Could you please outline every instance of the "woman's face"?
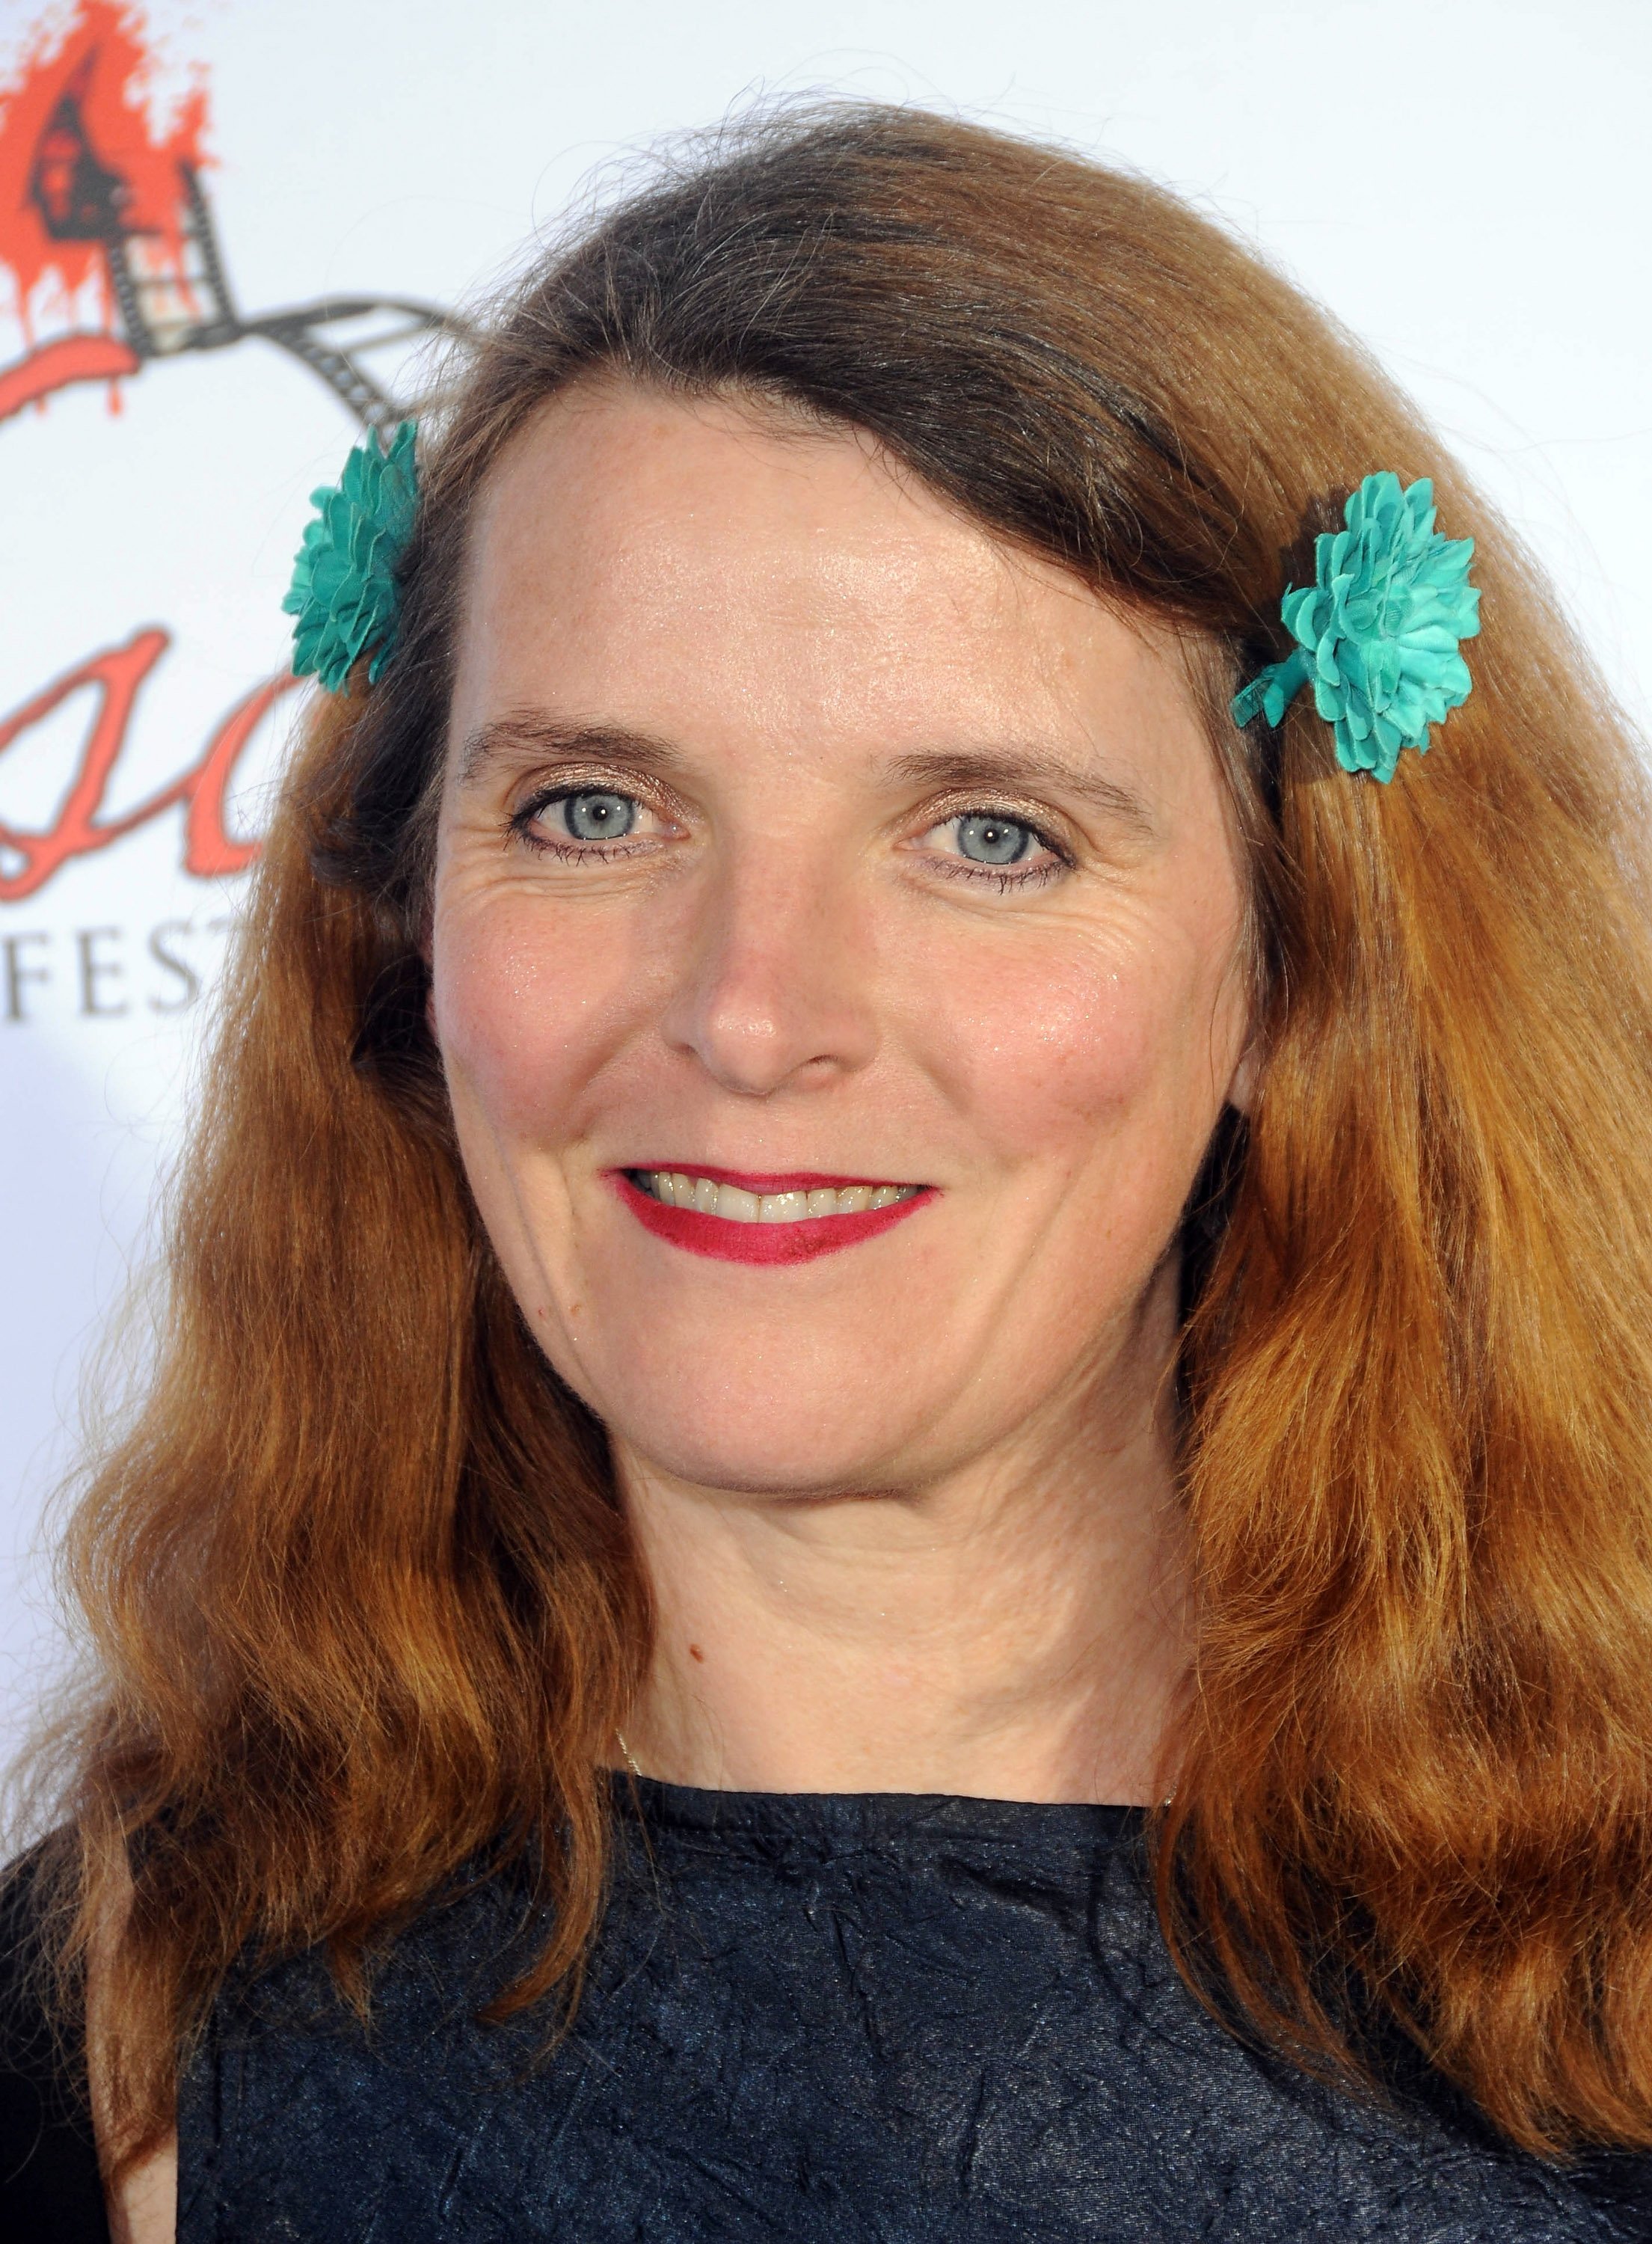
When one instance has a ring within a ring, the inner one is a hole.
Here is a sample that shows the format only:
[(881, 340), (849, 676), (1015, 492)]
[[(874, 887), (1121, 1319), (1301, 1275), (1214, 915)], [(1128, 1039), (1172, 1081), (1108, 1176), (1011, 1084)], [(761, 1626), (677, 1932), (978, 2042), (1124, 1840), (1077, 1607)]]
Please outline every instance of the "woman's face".
[(1171, 1347), (1177, 1220), (1213, 1125), (1243, 1077), (1248, 1028), (1240, 865), (1221, 782), (1172, 649), (1131, 628), (1062, 571), (1015, 553), (893, 467), (869, 441), (728, 403), (681, 402), (614, 382), (559, 398), (511, 443), (480, 505), (463, 614), (434, 900), (432, 1009), (470, 1186), (523, 1311), (556, 1369), (638, 1458), (700, 1485), (792, 1493), (904, 1487), (1071, 1436), (1121, 1394), (1145, 1395)]

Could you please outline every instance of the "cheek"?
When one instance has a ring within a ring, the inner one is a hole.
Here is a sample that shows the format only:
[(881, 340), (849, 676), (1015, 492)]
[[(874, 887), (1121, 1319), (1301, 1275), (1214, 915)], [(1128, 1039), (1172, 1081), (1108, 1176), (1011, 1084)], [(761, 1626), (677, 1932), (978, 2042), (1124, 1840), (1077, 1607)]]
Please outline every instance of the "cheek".
[(590, 1117), (596, 1083), (651, 1001), (623, 929), (594, 915), (554, 913), (505, 897), (491, 899), (484, 908), (438, 908), (431, 955), (435, 1031), (456, 1095), (475, 1108), (500, 1141), (562, 1141), (579, 1132)]
[(1036, 1164), (1061, 1182), (1120, 1142), (1158, 1132), (1164, 1111), (1186, 1088), (1182, 1057), (1190, 1012), (1185, 975), (1175, 972), (1171, 945), (1058, 939), (1032, 953), (977, 962), (971, 970), (929, 977), (917, 1031), (927, 1048), (931, 1071), (946, 1085), (954, 1108), (969, 1113), (995, 1157), (1011, 1169)]

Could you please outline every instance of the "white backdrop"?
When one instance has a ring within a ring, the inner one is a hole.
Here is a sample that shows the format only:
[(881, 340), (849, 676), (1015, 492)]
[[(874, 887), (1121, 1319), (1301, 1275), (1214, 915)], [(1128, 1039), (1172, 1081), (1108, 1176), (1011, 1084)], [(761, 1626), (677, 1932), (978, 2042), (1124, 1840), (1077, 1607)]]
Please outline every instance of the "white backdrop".
[[(1642, 0), (0, 0), (0, 259), (35, 240), (39, 88), (85, 32), (120, 23), (154, 63), (138, 108), (152, 138), (191, 129), (179, 102), (205, 99), (205, 185), (233, 290), (248, 313), (354, 292), (461, 306), (515, 263), (526, 242), (642, 146), (770, 98), (840, 90), (994, 118), (1136, 166), (1179, 188), (1285, 263), (1379, 352), (1546, 558), (1615, 685), (1642, 716), (1652, 680), (1651, 11)], [(87, 1345), (144, 1261), (155, 1188), (189, 1103), (192, 1055), (239, 878), (189, 871), (182, 801), (41, 875), (41, 835), (69, 836), (100, 700), (90, 679), (24, 724), (7, 723), (95, 657), (129, 648), (104, 721), (119, 748), (83, 841), (180, 780), (286, 655), (280, 600), (313, 483), (333, 479), (356, 431), (344, 403), (296, 359), (257, 339), (153, 359), (118, 388), (84, 382), (0, 421), (0, 1750), (17, 1734), (60, 1649), (49, 1599), (50, 1492), (73, 1458)], [(222, 863), (250, 838), (297, 699), (279, 701), (239, 755), (222, 821), (196, 790), (193, 857)], [(40, 345), (68, 331), (118, 330), (89, 282), (71, 303), (44, 277), (24, 307), (0, 269), (0, 399)]]

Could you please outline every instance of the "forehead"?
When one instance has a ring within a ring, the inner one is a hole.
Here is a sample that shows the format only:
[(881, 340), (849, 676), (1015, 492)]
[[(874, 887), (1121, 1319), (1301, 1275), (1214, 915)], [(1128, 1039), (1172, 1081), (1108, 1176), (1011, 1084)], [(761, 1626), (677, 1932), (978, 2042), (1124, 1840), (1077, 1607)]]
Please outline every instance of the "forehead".
[[(512, 439), (491, 470), (480, 503), (475, 547), (482, 571), (493, 558), (543, 564), (561, 548), (572, 568), (593, 561), (645, 581), (666, 571), (774, 574), (792, 588), (854, 599), (871, 571), (883, 590), (897, 580), (914, 585), (942, 569), (986, 586), (1016, 574), (1009, 552), (981, 525), (900, 467), (869, 435), (757, 398), (684, 397), (614, 377), (580, 383), (544, 403)], [(1056, 570), (1025, 564), (1080, 598), (1082, 590)]]
[(454, 717), (457, 734), (517, 707), (623, 721), (669, 736), (732, 728), (821, 750), (875, 733), (885, 747), (929, 744), (939, 726), (955, 736), (1034, 731), (1120, 742), (1175, 693), (1175, 668), (1162, 641), (1122, 618), (1064, 570), (1014, 549), (898, 466), (864, 434), (753, 402), (677, 398), (616, 380), (579, 387), (545, 405), (496, 462), (478, 507), (462, 613)]

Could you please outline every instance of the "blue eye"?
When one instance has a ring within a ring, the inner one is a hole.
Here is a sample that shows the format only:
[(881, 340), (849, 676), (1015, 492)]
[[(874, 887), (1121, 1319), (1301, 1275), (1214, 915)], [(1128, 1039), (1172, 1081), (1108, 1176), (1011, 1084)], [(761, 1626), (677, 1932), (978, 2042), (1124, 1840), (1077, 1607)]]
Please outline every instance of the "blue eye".
[(972, 862), (992, 866), (1013, 865), (1026, 855), (1035, 839), (1033, 830), (1024, 824), (1004, 816), (988, 814), (970, 814), (959, 818), (954, 821), (960, 854)]
[(625, 836), (636, 824), (637, 805), (632, 799), (615, 792), (583, 790), (565, 795), (558, 806), (566, 831), (572, 838), (584, 842), (600, 842)]

